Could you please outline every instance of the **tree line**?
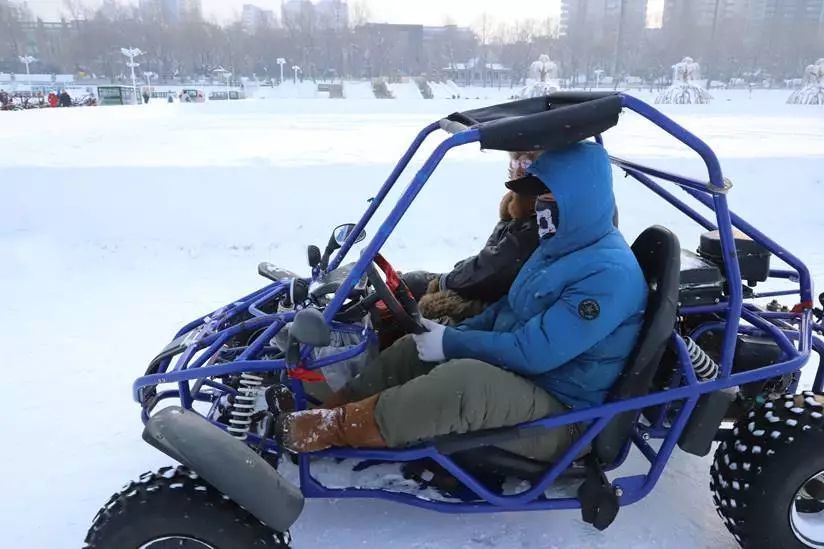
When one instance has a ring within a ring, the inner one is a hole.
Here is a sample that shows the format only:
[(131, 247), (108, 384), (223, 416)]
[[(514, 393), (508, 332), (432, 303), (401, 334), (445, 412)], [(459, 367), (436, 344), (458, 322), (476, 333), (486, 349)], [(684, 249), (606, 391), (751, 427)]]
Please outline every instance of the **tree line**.
[(44, 23), (10, 0), (0, 0), (0, 72), (24, 72), (18, 56), (33, 54), (39, 61), (31, 66), (32, 72), (90, 75), (113, 80), (124, 78), (128, 71), (120, 47), (140, 47), (140, 71), (151, 71), (165, 80), (212, 77), (215, 68), (222, 67), (237, 75), (275, 81), (281, 78), (277, 58), (286, 58), (285, 75), (291, 77), (291, 65), (301, 66), (301, 77), (315, 79), (425, 76), (436, 79), (445, 77), (445, 68), (474, 59), (482, 63), (499, 63), (511, 69), (513, 83), (523, 82), (531, 62), (545, 52), (558, 64), (562, 76), (581, 84), (591, 83), (596, 72), (619, 77), (634, 76), (650, 81), (669, 78), (672, 64), (688, 54), (703, 64), (705, 76), (724, 81), (734, 78), (759, 79), (769, 76), (776, 79), (800, 77), (804, 66), (824, 55), (824, 43), (818, 29), (780, 16), (753, 29), (745, 20), (714, 21), (711, 29), (691, 24), (688, 16), (673, 31), (616, 27), (599, 35), (584, 23), (570, 26), (562, 37), (556, 21), (531, 19), (497, 22), (482, 14), (470, 32), (445, 22), (445, 27), (414, 46), (415, 40), (400, 40), (396, 30), (366, 24), (371, 16), (365, 0), (352, 4), (349, 28), (322, 28), (311, 16), (291, 19), (273, 26), (264, 23), (249, 29), (239, 21), (225, 24), (203, 19), (198, 13), (184, 13), (173, 21), (164, 20), (160, 13), (143, 13), (131, 6), (109, 3), (97, 10), (83, 9), (77, 0), (65, 0), (67, 17), (59, 23)]

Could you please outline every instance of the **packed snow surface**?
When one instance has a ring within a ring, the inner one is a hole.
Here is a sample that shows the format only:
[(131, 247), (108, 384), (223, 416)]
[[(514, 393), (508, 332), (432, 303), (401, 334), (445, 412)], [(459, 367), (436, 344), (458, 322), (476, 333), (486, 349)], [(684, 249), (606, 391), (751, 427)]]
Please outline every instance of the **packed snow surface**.
[[(4, 439), (0, 491), (0, 528), (8, 546), (30, 549), (77, 549), (98, 508), (127, 481), (170, 460), (140, 441), (139, 407), (131, 400), (130, 384), (182, 324), (264, 284), (255, 271), (260, 260), (305, 273), (305, 245), (325, 243), (333, 226), (356, 220), (419, 128), (443, 115), (484, 105), (484, 100), (378, 101), (270, 98), (194, 105), (154, 102), (148, 106), (87, 108), (0, 113), (0, 285), (4, 310), (0, 322), (5, 384), (0, 429)], [(646, 500), (622, 510), (612, 528), (600, 533), (580, 521), (578, 511), (452, 516), (376, 501), (309, 501), (293, 532), (296, 548), (325, 547), (433, 548), (735, 547), (713, 508), (708, 485), (709, 461), (676, 452), (655, 490)], [(731, 207), (808, 262), (815, 280), (824, 277), (821, 205), (824, 199), (824, 110), (784, 104), (785, 92), (718, 92), (712, 105), (667, 105), (663, 110), (715, 148), (734, 187), (729, 196)], [(402, 220), (383, 251), (398, 268), (443, 271), (481, 246), (495, 222), (506, 170), (506, 155), (469, 146), (450, 154)], [(636, 115), (624, 114), (620, 126), (604, 134), (611, 153), (701, 177), (704, 167), (694, 154)], [(685, 248), (696, 249), (700, 229), (641, 186), (615, 172), (622, 231), (630, 241), (647, 226), (658, 223), (676, 230)], [(634, 456), (626, 470), (640, 471), (641, 460)], [(813, 363), (803, 379), (811, 382)]]

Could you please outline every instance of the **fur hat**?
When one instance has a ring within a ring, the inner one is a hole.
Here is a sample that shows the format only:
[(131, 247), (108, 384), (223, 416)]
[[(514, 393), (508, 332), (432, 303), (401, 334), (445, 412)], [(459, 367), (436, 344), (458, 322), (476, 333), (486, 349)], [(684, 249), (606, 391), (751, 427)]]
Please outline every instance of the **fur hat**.
[(512, 191), (508, 191), (502, 198), (499, 208), (499, 213), (501, 221), (521, 220), (526, 219), (534, 215), (534, 197), (520, 195)]
[(455, 292), (450, 290), (445, 290), (427, 294), (419, 301), (419, 309), (422, 316), (448, 325), (456, 324), (479, 314), (486, 308), (487, 304), (479, 300), (468, 300), (463, 298)]

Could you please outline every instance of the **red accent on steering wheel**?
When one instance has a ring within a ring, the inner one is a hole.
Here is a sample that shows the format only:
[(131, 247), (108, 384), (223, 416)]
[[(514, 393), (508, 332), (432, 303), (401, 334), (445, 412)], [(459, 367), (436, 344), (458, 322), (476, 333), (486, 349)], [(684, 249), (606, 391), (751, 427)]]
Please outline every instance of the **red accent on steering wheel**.
[(388, 287), (393, 293), (397, 291), (401, 284), (401, 279), (390, 263), (380, 254), (375, 254), (374, 263), (382, 270), (386, 277), (386, 282)]

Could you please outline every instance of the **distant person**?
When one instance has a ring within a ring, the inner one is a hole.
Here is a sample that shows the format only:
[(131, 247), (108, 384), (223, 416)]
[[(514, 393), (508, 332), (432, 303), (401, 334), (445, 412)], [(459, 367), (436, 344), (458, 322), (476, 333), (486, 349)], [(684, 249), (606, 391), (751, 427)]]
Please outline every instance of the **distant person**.
[(59, 96), (59, 101), (58, 103), (60, 107), (72, 107), (72, 101), (71, 97), (68, 92), (64, 88), (61, 92)]
[(167, 98), (167, 102), (170, 104), (174, 102), (174, 94), (172, 93), (170, 93)]
[(47, 100), (50, 107), (53, 108), (57, 107), (59, 101), (58, 96), (54, 91), (50, 91), (48, 95)]
[(150, 95), (148, 91), (144, 91), (143, 94), (143, 100), (144, 104), (148, 104), (150, 99)]

